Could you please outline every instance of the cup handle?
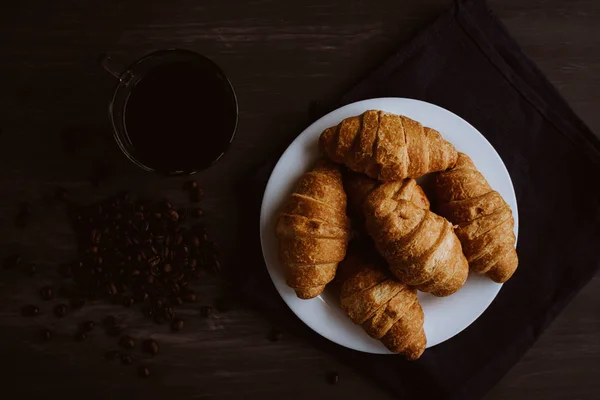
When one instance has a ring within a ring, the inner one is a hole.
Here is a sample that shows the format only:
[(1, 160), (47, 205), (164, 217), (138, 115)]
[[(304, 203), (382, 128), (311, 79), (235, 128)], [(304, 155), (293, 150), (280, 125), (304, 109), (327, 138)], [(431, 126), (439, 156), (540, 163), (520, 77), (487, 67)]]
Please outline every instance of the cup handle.
[(118, 67), (112, 58), (107, 54), (101, 54), (97, 60), (101, 67), (114, 77), (122, 81), (122, 73), (120, 72), (122, 69)]

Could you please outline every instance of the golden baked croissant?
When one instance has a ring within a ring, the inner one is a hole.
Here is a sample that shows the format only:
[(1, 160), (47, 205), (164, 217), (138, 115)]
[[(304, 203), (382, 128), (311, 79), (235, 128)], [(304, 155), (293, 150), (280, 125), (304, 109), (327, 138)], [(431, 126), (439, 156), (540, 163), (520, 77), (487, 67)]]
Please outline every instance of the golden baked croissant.
[(515, 248), (514, 221), (511, 209), (498, 192), (494, 191), (466, 154), (459, 153), (457, 164), (453, 169), (441, 173), (436, 176), (435, 184), (440, 214), (457, 226), (456, 233), (462, 244), (463, 250), (472, 269), (489, 277), (493, 280), (500, 283), (507, 281), (515, 271), (518, 265), (518, 258)]
[(423, 327), (424, 319), (424, 314), (417, 297), (417, 290), (399, 282), (387, 272), (377, 258), (368, 258), (363, 254), (359, 255), (356, 251), (351, 251), (346, 258), (340, 265), (340, 273), (342, 286), (341, 293), (341, 306), (354, 323), (362, 325), (363, 329), (372, 337), (380, 340), (390, 351), (403, 354), (408, 360), (414, 360), (420, 357), (426, 346), (426, 338)]
[(459, 290), (467, 279), (468, 273), (468, 263), (462, 251), (461, 244), (454, 232), (452, 226), (446, 219), (416, 205), (411, 200), (418, 185), (413, 179), (403, 181), (384, 183), (374, 189), (367, 197), (363, 205), (367, 229), (381, 255), (386, 259), (393, 274), (402, 282), (437, 296), (447, 296)]
[[(363, 214), (362, 207), (364, 202), (367, 197), (374, 189), (380, 185), (379, 181), (369, 178), (368, 176), (350, 171), (343, 174), (344, 188), (346, 192), (348, 200), (348, 210), (357, 217)], [(407, 199), (419, 207), (425, 209), (429, 209), (430, 203), (428, 199), (420, 186), (413, 179), (413, 182), (407, 182), (404, 193), (408, 196)]]
[(279, 239), (279, 257), (284, 266), (287, 285), (295, 289), (298, 297), (304, 299), (316, 297), (323, 292), (325, 285), (334, 278), (338, 263), (345, 257), (350, 233), (349, 221), (346, 215), (346, 195), (343, 189), (340, 167), (330, 162), (318, 163), (314, 169), (302, 176), (295, 190), (287, 200), (277, 222), (276, 232)]
[(457, 153), (453, 145), (443, 139), (437, 131), (423, 126), (418, 122), (407, 117), (374, 110), (370, 110), (358, 116), (347, 118), (336, 126), (326, 129), (320, 136), (320, 148), (335, 162), (344, 164), (352, 170), (382, 181), (393, 181), (408, 178), (417, 178), (431, 172), (444, 170), (453, 166), (456, 161)]

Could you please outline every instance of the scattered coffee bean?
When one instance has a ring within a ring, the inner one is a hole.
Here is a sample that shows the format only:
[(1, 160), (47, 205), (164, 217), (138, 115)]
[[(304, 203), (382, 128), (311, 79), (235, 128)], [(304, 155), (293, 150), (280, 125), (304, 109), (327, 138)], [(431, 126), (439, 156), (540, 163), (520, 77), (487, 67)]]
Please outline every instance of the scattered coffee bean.
[(200, 307), (200, 315), (202, 318), (206, 318), (210, 316), (212, 313), (212, 307), (210, 306), (205, 306), (207, 305)]
[(127, 307), (131, 307), (135, 302), (134, 298), (129, 296), (123, 297), (122, 304)]
[(32, 208), (30, 203), (28, 202), (20, 202), (18, 208), (18, 209), (17, 215), (15, 221), (15, 226), (19, 227), (23, 227), (27, 226), (30, 220), (31, 216), (31, 210)]
[(24, 273), (28, 276), (32, 276), (36, 274), (37, 270), (37, 268), (35, 264), (27, 264), (24, 269)]
[(151, 376), (150, 375), (150, 371), (148, 367), (144, 366), (139, 366), (138, 369), (138, 375), (143, 378)]
[(95, 326), (95, 325), (94, 321), (88, 320), (89, 321), (84, 321), (81, 325), (80, 329), (85, 332), (89, 332), (93, 330)]
[(39, 292), (41, 299), (46, 301), (54, 298), (54, 292), (52, 288), (53, 287), (47, 286), (43, 287), (42, 287)]
[(167, 215), (172, 222), (178, 222), (179, 220), (179, 215), (175, 210), (171, 210), (167, 212)]
[(268, 336), (268, 340), (275, 342), (279, 341), (282, 337), (283, 336), (283, 332), (281, 330), (274, 328), (270, 331), (270, 332)]
[(13, 255), (6, 257), (3, 261), (2, 266), (3, 264), (3, 269), (11, 269), (15, 268), (21, 264), (22, 260), (21, 256), (17, 255)]
[(192, 212), (192, 216), (195, 218), (201, 218), (203, 215), (203, 210), (200, 208), (194, 208)]
[(189, 303), (190, 302), (194, 302), (198, 299), (197, 298), (196, 294), (192, 292), (189, 292), (184, 294), (183, 299), (184, 301)]
[(75, 336), (74, 334), (74, 339), (77, 341), (83, 341), (87, 339), (87, 333), (83, 331), (79, 330), (81, 331), (76, 332)]
[(159, 346), (158, 346), (157, 342), (152, 339), (147, 339), (142, 343), (142, 347), (143, 351), (149, 354), (154, 355), (158, 354), (159, 350)]
[(117, 351), (107, 351), (105, 354), (105, 359), (109, 360), (113, 360), (119, 357), (120, 357), (120, 353)]
[(135, 346), (135, 341), (132, 337), (128, 336), (123, 336), (119, 341), (119, 345), (124, 348), (130, 350), (134, 348)]
[(60, 303), (55, 306), (53, 310), (55, 316), (59, 318), (64, 318), (62, 317), (66, 316), (68, 309), (67, 305), (63, 303)]
[(183, 304), (183, 300), (182, 298), (178, 296), (174, 296), (171, 301), (172, 304), (175, 305), (179, 305)]
[(54, 335), (53, 331), (52, 331), (49, 329), (42, 329), (40, 332), (40, 338), (42, 342), (47, 342), (51, 340)]
[(339, 376), (337, 372), (331, 372), (327, 374), (327, 381), (328, 383), (333, 385), (337, 384), (339, 380)]
[(125, 365), (128, 365), (132, 364), (133, 360), (131, 356), (126, 354), (124, 354), (120, 356), (121, 363)]
[(23, 316), (35, 316), (39, 314), (39, 308), (33, 305), (27, 305), (23, 306), (21, 311)]
[(199, 187), (196, 187), (190, 190), (190, 201), (194, 202), (195, 203), (199, 202), (203, 199), (204, 195), (204, 194), (203, 190)]
[(179, 331), (183, 328), (184, 322), (183, 320), (179, 319), (174, 319), (171, 324), (171, 330), (174, 331)]
[(59, 200), (65, 202), (67, 202), (69, 199), (69, 195), (68, 191), (64, 188), (62, 187), (58, 187), (55, 192), (55, 197)]
[(198, 183), (196, 181), (192, 180), (184, 183), (183, 189), (187, 191), (189, 191), (198, 187)]

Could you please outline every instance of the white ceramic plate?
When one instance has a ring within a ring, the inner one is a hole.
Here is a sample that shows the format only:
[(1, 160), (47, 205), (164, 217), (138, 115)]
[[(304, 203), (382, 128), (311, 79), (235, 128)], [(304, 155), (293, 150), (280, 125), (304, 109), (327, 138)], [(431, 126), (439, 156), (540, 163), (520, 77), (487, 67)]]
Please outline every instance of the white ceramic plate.
[[(298, 136), (282, 155), (272, 173), (265, 191), (261, 208), (260, 229), (262, 249), (268, 271), (278, 291), (291, 310), (305, 323), (319, 334), (340, 345), (363, 352), (382, 354), (391, 354), (380, 342), (369, 337), (360, 326), (353, 324), (343, 311), (336, 296), (326, 290), (321, 296), (310, 300), (297, 299), (294, 291), (286, 285), (283, 270), (278, 260), (278, 250), (275, 229), (277, 217), (283, 203), (302, 174), (310, 169), (318, 157), (318, 138), (324, 129), (336, 125), (346, 118), (360, 114), (368, 110), (376, 109), (407, 116), (437, 130), (460, 151), (469, 155), (493, 188), (499, 192), (511, 207), (515, 221), (515, 235), (518, 231), (518, 216), (516, 198), (510, 177), (500, 157), (487, 140), (470, 124), (453, 113), (433, 104), (406, 98), (381, 98), (362, 101), (347, 105), (326, 115), (314, 123)], [(457, 293), (445, 298), (438, 298), (426, 293), (419, 292), (419, 297), (425, 316), (424, 328), (427, 338), (427, 347), (432, 347), (453, 337), (466, 328), (481, 315), (495, 298), (502, 285), (481, 276), (470, 274), (466, 283)]]

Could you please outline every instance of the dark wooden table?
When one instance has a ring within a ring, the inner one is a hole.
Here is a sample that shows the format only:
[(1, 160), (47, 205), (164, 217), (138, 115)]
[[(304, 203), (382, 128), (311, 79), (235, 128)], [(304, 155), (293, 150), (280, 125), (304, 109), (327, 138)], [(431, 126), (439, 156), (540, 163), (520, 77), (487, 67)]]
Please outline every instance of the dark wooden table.
[[(82, 201), (96, 200), (121, 188), (157, 193), (183, 203), (182, 179), (164, 178), (139, 171), (120, 154), (112, 139), (106, 111), (115, 81), (97, 66), (96, 58), (106, 51), (125, 64), (152, 50), (172, 47), (187, 48), (209, 55), (226, 70), (238, 92), (241, 118), (236, 142), (223, 160), (198, 177), (208, 194), (204, 203), (210, 229), (229, 255), (236, 252), (235, 232), (240, 179), (279, 151), (310, 122), (309, 103), (333, 100), (449, 5), (449, 0), (405, 1), (390, 0), (282, 1), (263, 0), (207, 1), (59, 1), (21, 0), (0, 4), (0, 257), (16, 247), (42, 272), (30, 279), (17, 272), (0, 271), (0, 381), (4, 392), (13, 390), (23, 398), (56, 395), (93, 398), (163, 397), (172, 396), (227, 399), (249, 397), (274, 398), (384, 399), (390, 396), (354, 371), (287, 332), (281, 341), (273, 344), (264, 338), (271, 326), (261, 316), (242, 306), (205, 320), (197, 317), (198, 305), (211, 303), (219, 290), (219, 281), (211, 278), (202, 285), (200, 304), (185, 308), (186, 330), (170, 335), (166, 327), (149, 324), (135, 313), (101, 304), (88, 307), (59, 322), (50, 315), (50, 305), (42, 305), (43, 316), (27, 320), (19, 315), (20, 306), (35, 299), (35, 290), (52, 279), (56, 264), (74, 256), (74, 240), (62, 208), (43, 199), (58, 185), (68, 188), (72, 198)], [(600, 4), (595, 0), (492, 0), (492, 5), (509, 29), (592, 130), (600, 132)], [(539, 341), (486, 398), (490, 399), (597, 399), (600, 387), (596, 365), (600, 362), (600, 277), (596, 277), (557, 319)], [(116, 342), (97, 331), (85, 343), (74, 343), (71, 337), (79, 320), (99, 318), (109, 312), (122, 316), (135, 336), (153, 336), (163, 345), (160, 357), (148, 361), (155, 376), (147, 381), (136, 378), (134, 369), (105, 361), (101, 355)], [(16, 202), (26, 200), (33, 204), (33, 223), (25, 229), (13, 229)], [(89, 184), (90, 171), (99, 163), (109, 166), (110, 174), (96, 189)], [(64, 131), (76, 132), (82, 139), (76, 155), (64, 153)], [(54, 326), (59, 336), (51, 343), (43, 346), (35, 339), (39, 326)], [(324, 374), (331, 370), (339, 371), (341, 379), (337, 387), (325, 384)]]

